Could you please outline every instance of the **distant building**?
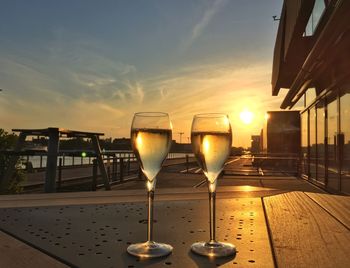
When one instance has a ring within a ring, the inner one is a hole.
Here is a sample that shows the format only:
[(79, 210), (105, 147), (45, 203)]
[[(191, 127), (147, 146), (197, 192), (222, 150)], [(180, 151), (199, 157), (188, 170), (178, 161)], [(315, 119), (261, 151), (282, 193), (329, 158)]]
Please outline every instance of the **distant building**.
[(301, 176), (329, 190), (350, 194), (350, 19), (350, 0), (284, 0), (283, 6), (280, 18), (274, 53), (272, 80), (272, 96), (278, 96), (280, 88), (289, 88), (288, 92), (281, 104), (281, 109), (301, 109)]
[(300, 115), (298, 111), (268, 111), (266, 117), (263, 133), (263, 151), (271, 156), (298, 156), (300, 151)]
[(124, 138), (117, 138), (113, 140), (113, 149), (116, 150), (121, 150), (130, 151), (131, 149), (131, 140), (130, 138), (126, 138), (122, 137)]
[(251, 150), (250, 150), (252, 154), (256, 154), (260, 153), (261, 143), (261, 136), (259, 135), (252, 135), (251, 138)]

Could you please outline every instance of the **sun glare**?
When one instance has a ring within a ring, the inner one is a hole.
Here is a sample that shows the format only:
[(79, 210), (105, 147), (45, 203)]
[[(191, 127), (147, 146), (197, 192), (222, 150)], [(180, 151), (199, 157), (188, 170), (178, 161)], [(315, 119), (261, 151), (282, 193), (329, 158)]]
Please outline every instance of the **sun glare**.
[(245, 110), (240, 113), (240, 118), (243, 123), (249, 125), (247, 124), (251, 124), (253, 119), (253, 114), (252, 112), (248, 110)]

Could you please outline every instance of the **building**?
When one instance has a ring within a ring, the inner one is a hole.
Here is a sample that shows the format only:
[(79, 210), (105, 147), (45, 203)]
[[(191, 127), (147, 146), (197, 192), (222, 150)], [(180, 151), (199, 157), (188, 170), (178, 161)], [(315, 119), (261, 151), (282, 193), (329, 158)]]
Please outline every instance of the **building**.
[(250, 150), (252, 154), (259, 154), (261, 150), (260, 151), (261, 145), (261, 136), (259, 135), (252, 135), (251, 138), (251, 146)]
[(272, 95), (277, 96), (281, 88), (289, 89), (281, 105), (281, 109), (301, 110), (301, 167), (300, 176), (313, 182), (330, 191), (340, 192), (350, 194), (350, 18), (350, 0), (284, 0), (278, 28), (274, 52), (272, 80)]
[(300, 113), (297, 111), (270, 111), (266, 113), (266, 118), (263, 131), (263, 152), (270, 156), (282, 156), (289, 157), (291, 156), (298, 157), (300, 150)]

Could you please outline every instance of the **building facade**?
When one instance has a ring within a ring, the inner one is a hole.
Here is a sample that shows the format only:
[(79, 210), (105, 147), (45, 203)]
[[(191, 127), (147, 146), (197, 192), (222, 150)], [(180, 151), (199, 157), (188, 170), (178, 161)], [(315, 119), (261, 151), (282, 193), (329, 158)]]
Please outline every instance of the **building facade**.
[(315, 183), (329, 191), (350, 194), (350, 0), (285, 0), (280, 17), (274, 52), (272, 80), (272, 95), (277, 96), (281, 88), (289, 89), (281, 105), (281, 109), (300, 110), (301, 124), (301, 167), (300, 176)]
[(266, 118), (263, 130), (263, 152), (269, 156), (298, 156), (300, 152), (300, 115), (298, 111), (268, 111), (266, 114)]
[(253, 155), (255, 154), (259, 154), (261, 150), (261, 136), (259, 135), (252, 135), (251, 138), (251, 146), (250, 150)]

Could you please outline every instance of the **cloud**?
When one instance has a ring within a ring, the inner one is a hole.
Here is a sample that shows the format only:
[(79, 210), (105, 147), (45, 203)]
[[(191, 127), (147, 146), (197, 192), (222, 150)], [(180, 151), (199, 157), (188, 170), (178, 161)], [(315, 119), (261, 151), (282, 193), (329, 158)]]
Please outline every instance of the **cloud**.
[[(282, 97), (270, 97), (271, 62), (255, 62), (240, 58), (221, 60), (207, 64), (200, 64), (192, 62), (187, 65), (179, 65), (171, 71), (162, 71), (154, 75), (140, 72), (131, 64), (109, 58), (89, 47), (71, 45), (69, 54), (67, 48), (50, 50), (55, 56), (50, 58), (42, 57), (41, 61), (35, 61), (30, 54), (0, 52), (0, 65), (5, 67), (0, 69), (0, 75), (4, 89), (10, 86), (15, 90), (0, 92), (0, 121), (5, 128), (37, 128), (55, 126), (81, 130), (101, 131), (112, 137), (128, 136), (133, 112), (156, 110), (169, 113), (174, 126), (174, 132), (185, 132), (184, 136), (188, 138), (193, 114), (206, 112), (220, 112), (229, 114), (233, 126), (235, 144), (249, 145), (251, 134), (258, 133), (261, 127), (261, 116), (257, 115), (254, 124), (249, 127), (240, 124), (239, 113), (245, 106), (262, 115), (265, 110), (278, 109)], [(201, 35), (214, 16), (226, 2), (217, 0), (193, 28), (192, 43)]]
[(128, 94), (135, 100), (137, 100), (138, 103), (142, 104), (144, 99), (145, 93), (142, 84), (139, 82), (135, 82), (127, 81), (126, 85), (128, 86), (129, 90)]
[[(145, 82), (146, 91), (146, 95), (152, 95), (153, 99), (146, 102), (148, 106), (150, 106), (157, 110), (169, 112), (174, 126), (174, 131), (180, 132), (185, 132), (185, 136), (189, 136), (190, 127), (193, 115), (198, 113), (215, 112), (219, 112), (229, 114), (234, 131), (234, 145), (240, 144), (246, 146), (250, 146), (250, 135), (255, 133), (259, 134), (263, 125), (264, 115), (265, 111), (278, 109), (282, 97), (271, 97), (270, 90), (271, 69), (270, 62), (258, 62), (248, 65), (230, 62), (221, 63), (204, 65), (191, 65), (180, 68), (171, 73), (164, 73)], [(239, 117), (240, 112), (245, 109), (248, 109), (254, 113), (254, 119), (252, 125), (243, 125)], [(161, 99), (155, 99), (157, 95)]]
[(222, 9), (223, 9), (228, 2), (227, 0), (214, 0), (210, 8), (206, 10), (201, 18), (194, 26), (192, 30), (191, 35), (188, 40), (187, 39), (183, 48), (187, 49), (192, 46), (192, 45), (196, 40), (204, 31), (216, 14)]
[(163, 87), (159, 89), (160, 95), (161, 95), (161, 99), (162, 101), (166, 99), (168, 95), (168, 89)]

